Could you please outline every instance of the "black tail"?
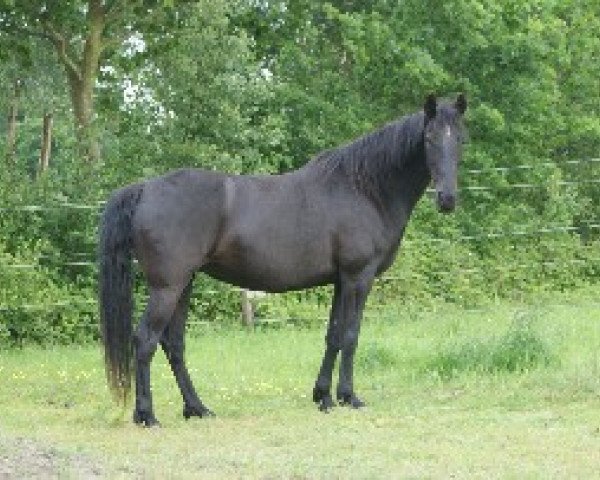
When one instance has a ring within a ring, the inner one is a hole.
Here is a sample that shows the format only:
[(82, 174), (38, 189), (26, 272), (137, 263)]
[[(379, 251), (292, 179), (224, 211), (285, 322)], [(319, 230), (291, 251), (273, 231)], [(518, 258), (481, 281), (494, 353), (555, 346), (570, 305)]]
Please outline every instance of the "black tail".
[(115, 193), (105, 207), (100, 227), (99, 254), (99, 298), (101, 330), (105, 348), (105, 362), (108, 385), (118, 401), (126, 401), (131, 387), (132, 365), (132, 339), (133, 293), (132, 250), (133, 245), (132, 230), (132, 218), (142, 191), (142, 186), (138, 184), (127, 187)]

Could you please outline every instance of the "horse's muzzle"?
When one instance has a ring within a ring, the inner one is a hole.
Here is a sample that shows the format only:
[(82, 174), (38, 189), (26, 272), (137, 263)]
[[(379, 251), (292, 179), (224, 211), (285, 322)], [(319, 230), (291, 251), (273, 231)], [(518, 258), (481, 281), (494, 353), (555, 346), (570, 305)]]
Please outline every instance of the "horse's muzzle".
[(456, 206), (456, 195), (452, 194), (449, 194), (441, 192), (437, 192), (437, 203), (439, 211), (443, 213), (450, 213), (454, 211)]

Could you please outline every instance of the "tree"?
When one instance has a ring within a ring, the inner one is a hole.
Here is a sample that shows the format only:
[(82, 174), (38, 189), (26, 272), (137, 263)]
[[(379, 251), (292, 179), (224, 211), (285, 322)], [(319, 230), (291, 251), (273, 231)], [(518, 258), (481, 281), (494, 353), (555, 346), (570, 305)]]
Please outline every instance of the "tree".
[[(163, 10), (159, 20), (140, 26), (137, 51), (128, 53), (113, 62), (111, 85), (130, 83), (136, 92), (125, 105), (109, 105), (113, 118), (119, 118), (119, 141), (122, 155), (128, 157), (135, 155), (139, 163), (152, 172), (158, 173), (167, 169), (192, 165), (244, 173), (277, 170), (282, 135), (279, 112), (271, 108), (270, 102), (276, 93), (278, 87), (261, 69), (252, 52), (252, 42), (242, 29), (236, 29), (230, 17), (236, 8), (229, 0), (201, 0), (178, 4), (175, 8)], [(151, 155), (152, 145), (157, 150)]]
[[(94, 127), (95, 116), (94, 99), (94, 92), (101, 64), (129, 33), (128, 19), (134, 18), (143, 2), (129, 2), (125, 0), (104, 1), (100, 0), (81, 0), (69, 2), (48, 1), (44, 2), (17, 2), (10, 0), (0, 0), (0, 26), (7, 38), (19, 40), (14, 44), (22, 46), (28, 37), (32, 37), (42, 39), (41, 48), (51, 48), (57, 60), (64, 70), (67, 80), (72, 107), (75, 130), (81, 154), (91, 162), (97, 161), (101, 153)], [(27, 55), (33, 46), (15, 53), (22, 56)], [(146, 9), (146, 13), (152, 10)]]
[[(0, 96), (0, 109), (3, 113), (0, 119), (2, 134), (0, 145), (4, 149), (8, 169), (14, 172), (29, 175), (35, 170), (33, 163), (37, 160), (40, 143), (40, 134), (42, 118), (46, 113), (56, 111), (62, 116), (70, 111), (68, 98), (65, 94), (64, 78), (60, 68), (40, 45), (42, 39), (26, 38), (20, 42), (8, 37), (4, 34), (0, 34), (0, 81), (8, 95)], [(65, 138), (61, 131), (60, 140)]]

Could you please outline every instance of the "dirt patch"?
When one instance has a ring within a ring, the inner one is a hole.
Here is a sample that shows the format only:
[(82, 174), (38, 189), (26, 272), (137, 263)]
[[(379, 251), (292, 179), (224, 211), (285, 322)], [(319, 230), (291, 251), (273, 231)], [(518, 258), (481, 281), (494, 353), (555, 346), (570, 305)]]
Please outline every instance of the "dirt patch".
[(47, 479), (62, 478), (97, 479), (110, 477), (108, 470), (96, 460), (80, 454), (74, 455), (67, 454), (49, 446), (45, 446), (34, 440), (27, 438), (6, 436), (0, 432), (0, 479)]

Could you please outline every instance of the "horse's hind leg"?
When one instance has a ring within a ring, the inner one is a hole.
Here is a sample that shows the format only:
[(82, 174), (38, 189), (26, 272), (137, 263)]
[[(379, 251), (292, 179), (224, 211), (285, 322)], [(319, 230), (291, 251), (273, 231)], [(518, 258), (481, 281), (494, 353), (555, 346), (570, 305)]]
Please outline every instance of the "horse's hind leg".
[(185, 327), (189, 305), (190, 296), (192, 288), (192, 282), (190, 281), (180, 298), (171, 321), (163, 333), (160, 343), (166, 355), (184, 401), (183, 414), (186, 419), (194, 416), (205, 417), (214, 415), (201, 401), (196, 392), (185, 364), (184, 354), (185, 346)]
[(135, 423), (142, 424), (146, 426), (153, 426), (158, 424), (153, 409), (150, 382), (150, 364), (157, 347), (158, 342), (173, 315), (184, 287), (171, 287), (159, 288), (151, 287), (148, 304), (135, 334), (136, 375), (136, 401), (133, 419)]

